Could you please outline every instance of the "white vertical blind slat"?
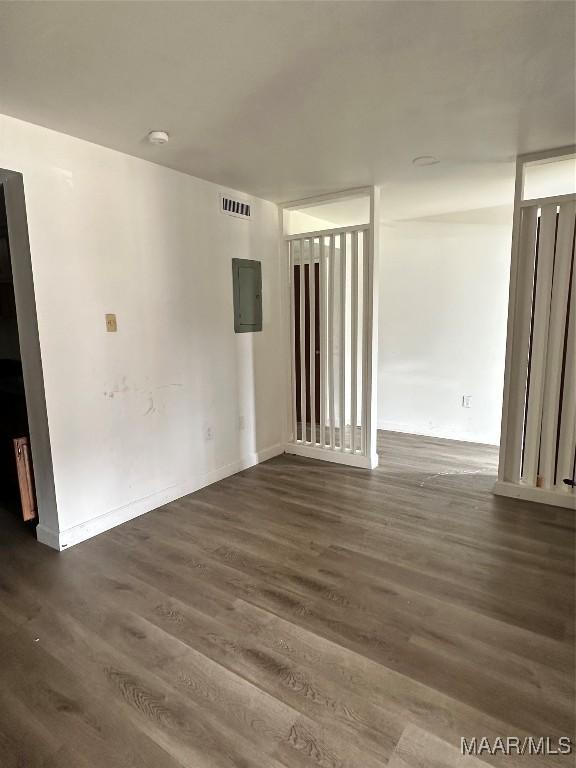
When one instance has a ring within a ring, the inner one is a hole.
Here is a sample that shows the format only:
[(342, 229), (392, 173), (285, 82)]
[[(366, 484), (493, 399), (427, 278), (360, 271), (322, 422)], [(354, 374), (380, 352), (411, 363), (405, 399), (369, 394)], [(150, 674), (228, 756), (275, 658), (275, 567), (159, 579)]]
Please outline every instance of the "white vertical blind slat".
[(339, 314), (339, 328), (340, 332), (339, 343), (339, 415), (340, 437), (339, 446), (341, 451), (345, 451), (346, 447), (346, 426), (345, 422), (346, 402), (346, 254), (347, 246), (345, 234), (340, 234), (340, 291)]
[(362, 293), (362, 301), (363, 315), (362, 326), (363, 330), (362, 335), (362, 390), (363, 392), (361, 406), (361, 449), (363, 454), (367, 455), (368, 451), (367, 412), (366, 394), (367, 388), (366, 383), (368, 367), (369, 341), (366, 331), (368, 327), (369, 311), (369, 285), (368, 240), (367, 233), (363, 231), (362, 240), (362, 276), (363, 280)]
[(564, 370), (564, 384), (560, 420), (560, 430), (557, 469), (557, 484), (564, 490), (568, 490), (564, 483), (564, 479), (574, 479), (574, 459), (576, 451), (576, 256), (572, 254), (572, 274), (570, 296), (570, 302), (568, 310), (568, 332)]
[(320, 438), (319, 443), (322, 448), (326, 443), (326, 408), (327, 386), (327, 357), (326, 346), (327, 340), (326, 325), (327, 312), (326, 289), (326, 246), (324, 237), (320, 237), (319, 244), (319, 268), (320, 290), (320, 403)]
[(526, 410), (526, 420), (522, 469), (522, 479), (531, 484), (536, 484), (537, 479), (545, 379), (546, 375), (546, 355), (547, 351), (555, 240), (556, 231), (557, 205), (544, 207), (541, 212), (536, 281), (535, 304), (533, 311), (533, 333), (530, 354), (530, 368), (528, 396)]
[(520, 467), (525, 409), (525, 402), (530, 332), (530, 325), (535, 248), (538, 218), (537, 219), (538, 207), (522, 209), (520, 228), (518, 259), (518, 288), (514, 313), (514, 325), (515, 330), (514, 344), (510, 374), (510, 394), (508, 408), (509, 424), (507, 434), (506, 458), (504, 475), (506, 480), (518, 483), (520, 476)]
[(328, 305), (328, 357), (329, 379), (329, 414), (330, 436), (330, 447), (335, 449), (335, 373), (334, 344), (334, 324), (335, 284), (335, 236), (331, 234), (329, 248), (329, 282)]
[(310, 436), (312, 445), (316, 445), (316, 354), (316, 329), (315, 316), (316, 312), (315, 287), (315, 238), (309, 239), (309, 341), (310, 347), (309, 351), (310, 367), (309, 377), (310, 385), (310, 426), (311, 432)]
[(555, 485), (556, 452), (560, 403), (561, 383), (570, 275), (574, 237), (574, 218), (576, 207), (575, 203), (567, 203), (560, 206), (554, 265), (549, 335), (546, 364), (547, 369), (544, 396), (540, 457), (540, 474), (543, 488), (551, 488)]
[(289, 242), (288, 246), (289, 250), (288, 254), (289, 258), (289, 276), (290, 298), (290, 333), (291, 355), (291, 384), (292, 398), (291, 402), (292, 422), (292, 438), (295, 443), (297, 440), (297, 418), (296, 395), (296, 361), (295, 324), (295, 291), (294, 287), (295, 279), (295, 271), (294, 242)]
[(358, 232), (353, 232), (351, 236), (351, 302), (350, 306), (351, 320), (351, 429), (350, 447), (353, 454), (356, 450), (357, 397), (358, 384), (357, 379), (357, 372), (358, 362), (357, 358), (358, 334)]

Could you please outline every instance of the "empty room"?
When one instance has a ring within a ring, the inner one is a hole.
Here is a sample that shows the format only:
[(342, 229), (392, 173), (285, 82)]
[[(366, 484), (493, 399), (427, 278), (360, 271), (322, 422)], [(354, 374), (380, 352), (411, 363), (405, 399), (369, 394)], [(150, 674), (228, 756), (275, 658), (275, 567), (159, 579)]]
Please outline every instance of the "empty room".
[(422, 768), (574, 766), (576, 751), (575, 607), (576, 516), (576, 2), (565, 0), (272, 0), (0, 2), (0, 768)]

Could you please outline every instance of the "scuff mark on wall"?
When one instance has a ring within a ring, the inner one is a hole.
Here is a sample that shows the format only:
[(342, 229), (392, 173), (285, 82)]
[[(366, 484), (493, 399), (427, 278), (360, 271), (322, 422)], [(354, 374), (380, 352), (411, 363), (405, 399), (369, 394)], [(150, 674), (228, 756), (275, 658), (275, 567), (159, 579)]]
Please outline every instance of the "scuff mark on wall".
[(120, 384), (115, 384), (110, 391), (104, 391), (104, 396), (113, 399), (116, 394), (126, 393), (130, 391), (130, 387), (128, 385), (126, 376), (123, 376)]
[(152, 390), (136, 387), (130, 387), (127, 381), (127, 377), (123, 377), (120, 384), (116, 384), (109, 390), (104, 390), (103, 395), (112, 400), (116, 394), (123, 394), (128, 392), (139, 393), (145, 393), (149, 398), (152, 391), (158, 391), (163, 389), (176, 388), (183, 388), (183, 383), (169, 383), (155, 386)]
[(164, 402), (157, 405), (154, 395), (162, 390), (181, 389), (184, 385), (181, 383), (176, 383), (172, 382), (151, 387), (134, 387), (130, 385), (126, 376), (124, 376), (119, 383), (115, 383), (110, 390), (104, 390), (103, 395), (109, 399), (113, 399), (118, 395), (130, 394), (136, 396), (136, 406), (138, 410), (142, 415), (147, 416), (156, 413), (160, 413), (164, 412)]

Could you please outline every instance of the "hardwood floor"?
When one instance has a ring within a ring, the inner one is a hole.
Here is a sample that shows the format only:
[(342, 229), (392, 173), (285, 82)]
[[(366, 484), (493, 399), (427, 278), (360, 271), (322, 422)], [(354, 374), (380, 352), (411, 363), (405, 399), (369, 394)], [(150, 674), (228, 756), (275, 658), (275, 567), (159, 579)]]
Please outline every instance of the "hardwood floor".
[(9, 518), (0, 515), (0, 767), (5, 768), (231, 768), (439, 768), (443, 766), (573, 766), (575, 756), (461, 757), (460, 737), (574, 736), (574, 513), (491, 496), (497, 461), (495, 448), (388, 433), (380, 436), (381, 467), (373, 473), (291, 456), (279, 457), (214, 485), (60, 554), (39, 545)]

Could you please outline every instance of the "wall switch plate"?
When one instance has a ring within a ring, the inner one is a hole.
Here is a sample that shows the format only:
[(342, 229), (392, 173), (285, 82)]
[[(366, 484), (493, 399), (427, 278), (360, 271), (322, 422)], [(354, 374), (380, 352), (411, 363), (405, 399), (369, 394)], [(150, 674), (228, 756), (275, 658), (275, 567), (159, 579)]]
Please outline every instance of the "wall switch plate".
[(238, 416), (238, 428), (240, 431), (244, 430), (246, 425), (244, 416), (242, 414)]
[(115, 314), (106, 314), (105, 316), (106, 328), (107, 332), (117, 332), (117, 319)]
[(462, 407), (465, 408), (471, 408), (471, 404), (472, 396), (470, 395), (463, 395), (462, 398)]
[(207, 426), (205, 429), (205, 441), (208, 442), (213, 440), (214, 435), (213, 430), (211, 426)]

